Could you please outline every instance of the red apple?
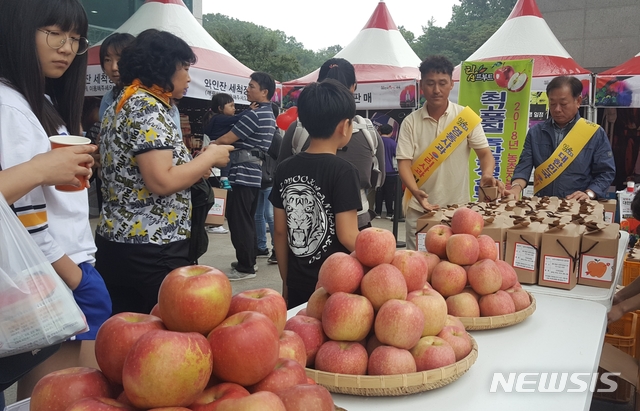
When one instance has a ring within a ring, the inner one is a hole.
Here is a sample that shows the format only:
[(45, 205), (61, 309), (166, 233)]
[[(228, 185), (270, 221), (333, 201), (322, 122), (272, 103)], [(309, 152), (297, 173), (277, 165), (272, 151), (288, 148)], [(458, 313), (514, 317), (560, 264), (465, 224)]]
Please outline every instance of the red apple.
[(518, 281), (517, 274), (512, 266), (506, 262), (501, 260), (496, 260), (495, 262), (500, 272), (502, 277), (502, 281), (500, 289), (502, 290), (506, 290), (514, 286)]
[(136, 411), (133, 407), (119, 402), (115, 399), (103, 397), (86, 397), (76, 401), (64, 411)]
[(328, 294), (332, 294), (339, 292), (352, 293), (357, 290), (364, 275), (364, 269), (359, 260), (345, 253), (341, 252), (336, 252), (328, 257), (322, 264), (318, 273), (318, 278), (317, 285), (324, 288)]
[(279, 358), (273, 370), (263, 379), (249, 388), (249, 392), (268, 391), (274, 392), (296, 385), (306, 383), (307, 378), (304, 366), (291, 359)]
[(514, 303), (515, 308), (516, 312), (523, 310), (529, 307), (531, 303), (530, 298), (528, 293), (521, 289), (512, 288), (505, 290), (511, 297)]
[(503, 278), (499, 268), (493, 260), (485, 259), (477, 262), (470, 267), (467, 273), (469, 283), (473, 290), (481, 295), (491, 294), (501, 289)]
[(210, 333), (207, 338), (211, 346), (212, 352), (215, 359), (213, 366), (213, 374), (227, 382), (232, 382), (247, 386), (257, 383), (268, 375), (274, 368), (278, 359), (279, 351), (279, 334), (272, 320), (263, 314), (252, 311), (244, 311), (233, 315), (227, 318)]
[(389, 375), (413, 373), (417, 371), (416, 363), (412, 355), (408, 350), (395, 347), (382, 345), (373, 350), (369, 358), (368, 367), (368, 375)]
[(322, 317), (322, 313), (325, 304), (330, 295), (323, 287), (319, 287), (312, 294), (309, 298), (306, 308), (306, 315), (320, 320)]
[(447, 315), (447, 319), (445, 322), (445, 327), (448, 326), (452, 326), (457, 327), (462, 330), (465, 330), (465, 327), (461, 320), (455, 316), (451, 315)]
[(428, 261), (424, 254), (420, 252), (408, 250), (398, 250), (395, 254), (394, 258), (391, 264), (400, 270), (405, 279), (408, 292), (419, 290), (423, 288), (426, 283), (428, 275)]
[(479, 302), (480, 312), (482, 316), (497, 316), (515, 313), (515, 304), (509, 293), (500, 290), (494, 293), (482, 296)]
[(472, 294), (463, 292), (462, 293), (447, 297), (446, 303), (448, 314), (458, 317), (480, 317), (480, 310), (478, 301)]
[(96, 369), (84, 367), (73, 367), (49, 373), (39, 380), (35, 386), (31, 394), (30, 407), (30, 411), (64, 411), (77, 400), (88, 397), (105, 397), (110, 398), (112, 395), (112, 389), (111, 385), (103, 373)]
[(306, 354), (306, 366), (309, 367), (313, 365), (317, 351), (327, 338), (323, 330), (323, 327), (321, 321), (315, 318), (301, 315), (297, 315), (288, 319), (285, 325), (285, 330), (293, 331), (301, 337), (304, 343)]
[(262, 289), (249, 290), (240, 292), (232, 297), (227, 317), (242, 311), (254, 311), (262, 313), (271, 319), (274, 323), (279, 334), (283, 331), (287, 316), (287, 307), (286, 302), (280, 293), (270, 288), (260, 288)]
[(479, 251), (478, 260), (488, 259), (493, 260), (498, 260), (498, 251), (495, 240), (487, 235), (478, 235), (477, 239), (479, 247)]
[(401, 300), (389, 300), (382, 305), (375, 318), (375, 335), (381, 343), (399, 348), (409, 349), (415, 345), (420, 338), (424, 328), (425, 320), (422, 310), (416, 305), (409, 301)]
[(159, 304), (156, 303), (152, 309), (150, 313), (150, 315), (157, 316), (155, 317), (161, 318), (161, 316)]
[(286, 408), (286, 411), (334, 411), (335, 408), (332, 397), (328, 390), (314, 382), (313, 384), (302, 384), (282, 390), (276, 393), (282, 401)]
[(514, 68), (508, 65), (503, 65), (503, 66), (495, 70), (494, 74), (494, 78), (496, 85), (502, 88), (507, 88), (508, 83), (510, 79), (514, 73)]
[(230, 282), (224, 273), (214, 268), (201, 265), (195, 265), (176, 268), (167, 275), (160, 286), (158, 300), (160, 307), (161, 317), (168, 330), (186, 332), (197, 332), (206, 335), (226, 318), (232, 295), (232, 290)]
[(284, 329), (279, 338), (279, 358), (288, 358), (297, 361), (302, 367), (306, 367), (306, 351), (304, 343), (301, 337), (293, 331)]
[(150, 409), (147, 411), (190, 411), (189, 408), (183, 407), (161, 407), (157, 408)]
[(453, 234), (447, 242), (447, 257), (450, 262), (461, 266), (474, 264), (478, 259), (479, 251), (479, 247), (477, 239), (475, 236), (468, 234)]
[(152, 330), (166, 330), (166, 329), (160, 318), (152, 315), (129, 312), (122, 312), (114, 315), (104, 322), (97, 332), (95, 343), (95, 354), (97, 363), (102, 371), (108, 379), (117, 384), (122, 385), (122, 370), (125, 359), (130, 349), (139, 338), (146, 333)]
[(365, 297), (361, 295), (338, 292), (329, 297), (326, 302), (322, 315), (322, 323), (323, 329), (328, 338), (337, 341), (358, 341), (364, 339), (368, 334), (373, 323), (374, 315), (374, 310), (370, 301)]
[(425, 236), (425, 246), (428, 252), (435, 255), (441, 259), (447, 259), (446, 250), (446, 244), (448, 240), (453, 234), (451, 227), (443, 224), (438, 224), (430, 227)]
[(324, 343), (317, 352), (315, 363), (315, 369), (321, 371), (343, 374), (360, 375), (365, 375), (367, 371), (368, 356), (367, 351), (362, 344), (354, 342), (334, 341), (331, 340)]
[(464, 268), (457, 264), (452, 263), (448, 261), (441, 261), (434, 269), (431, 275), (431, 286), (445, 298), (460, 293), (465, 288), (467, 281), (467, 274), (464, 269)]
[(251, 395), (245, 388), (238, 384), (225, 382), (215, 385), (204, 390), (194, 401), (188, 408), (194, 411), (217, 411), (221, 402), (228, 399), (245, 397)]
[(456, 362), (455, 352), (449, 343), (437, 336), (428, 336), (420, 338), (420, 340), (410, 351), (416, 363), (417, 371), (424, 371), (438, 368), (450, 365)]
[(261, 391), (245, 397), (233, 399), (229, 399), (221, 402), (217, 411), (287, 411), (283, 403), (277, 395), (268, 391)]
[(125, 360), (123, 368), (123, 385), (127, 397), (132, 404), (139, 408), (153, 408), (175, 406), (189, 406), (205, 388), (210, 378), (213, 361), (212, 352), (206, 338), (200, 334), (195, 332), (185, 333), (160, 330), (153, 330), (142, 335), (130, 350)]
[(384, 263), (390, 264), (393, 259), (396, 249), (396, 240), (392, 232), (384, 229), (373, 227), (369, 227), (359, 232), (356, 238), (355, 245), (355, 250), (357, 258), (362, 264), (368, 267), (374, 267)]
[(507, 90), (514, 92), (518, 92), (522, 90), (527, 83), (528, 79), (527, 73), (522, 72), (515, 72), (510, 78), (507, 85)]
[(380, 264), (369, 271), (363, 278), (361, 284), (361, 292), (371, 303), (376, 311), (387, 301), (391, 299), (406, 299), (407, 293), (407, 287), (405, 279), (401, 272), (394, 266), (390, 264)]
[(468, 234), (477, 237), (480, 235), (484, 226), (484, 221), (483, 217), (479, 212), (466, 208), (458, 208), (454, 213), (451, 220), (451, 228), (454, 234)]
[(407, 295), (407, 300), (413, 303), (420, 308), (424, 316), (424, 325), (421, 336), (432, 335), (437, 335), (444, 326), (447, 316), (447, 305), (444, 298), (437, 291), (426, 288), (412, 292)]
[[(426, 285), (430, 284), (429, 283), (431, 274), (436, 265), (440, 263), (440, 261), (441, 261), (439, 256), (435, 254), (427, 252), (422, 252), (422, 254), (426, 257), (427, 261), (428, 270), (427, 281)], [(446, 242), (445, 244), (445, 258), (446, 256)]]
[(438, 336), (449, 343), (453, 349), (455, 354), (455, 360), (458, 361), (466, 357), (471, 351), (473, 347), (471, 339), (465, 330), (461, 330), (457, 327), (447, 326), (438, 334)]

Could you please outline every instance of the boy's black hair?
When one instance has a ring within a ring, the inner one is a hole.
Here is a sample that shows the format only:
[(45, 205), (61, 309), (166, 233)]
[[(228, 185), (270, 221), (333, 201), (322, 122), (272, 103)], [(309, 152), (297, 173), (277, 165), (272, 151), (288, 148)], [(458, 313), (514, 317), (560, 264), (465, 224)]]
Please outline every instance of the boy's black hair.
[(351, 92), (344, 85), (337, 81), (332, 79), (327, 79), (320, 83), (315, 82), (308, 85), (301, 91), (298, 101), (298, 117), (304, 128), (308, 131), (310, 138), (317, 138), (328, 139), (333, 135), (339, 123), (345, 119), (352, 120), (356, 113), (356, 108), (355, 101)]
[(380, 135), (388, 135), (392, 133), (393, 132), (393, 128), (391, 125), (387, 124), (383, 124), (378, 127), (378, 131)]
[(441, 55), (435, 55), (427, 57), (420, 65), (419, 68), (422, 77), (424, 77), (431, 72), (441, 74), (446, 74), (452, 77), (453, 69), (454, 69), (453, 65), (449, 59)]
[(251, 74), (250, 78), (258, 84), (261, 90), (267, 89), (267, 99), (270, 101), (275, 92), (275, 81), (271, 75), (267, 73), (263, 72), (255, 72)]

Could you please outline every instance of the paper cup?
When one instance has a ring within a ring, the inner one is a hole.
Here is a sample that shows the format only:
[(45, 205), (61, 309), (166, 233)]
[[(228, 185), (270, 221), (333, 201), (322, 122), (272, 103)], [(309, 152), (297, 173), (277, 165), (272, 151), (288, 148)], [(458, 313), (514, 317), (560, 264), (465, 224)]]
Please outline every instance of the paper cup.
[[(51, 148), (54, 149), (71, 146), (91, 144), (91, 140), (85, 137), (65, 135), (58, 135), (49, 137)], [(82, 184), (78, 187), (71, 185), (56, 185), (55, 188), (60, 191), (81, 191), (88, 187), (88, 176), (76, 176)], [(83, 166), (88, 167), (88, 164), (84, 163)]]

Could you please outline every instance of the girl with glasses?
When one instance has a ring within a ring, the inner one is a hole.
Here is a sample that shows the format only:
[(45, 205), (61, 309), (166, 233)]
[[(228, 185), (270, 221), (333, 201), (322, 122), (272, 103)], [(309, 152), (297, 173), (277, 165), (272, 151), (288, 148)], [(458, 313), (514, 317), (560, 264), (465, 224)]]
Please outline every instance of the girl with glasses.
[[(78, 0), (1, 0), (0, 5), (0, 166), (4, 169), (24, 163), (37, 155), (51, 150), (48, 136), (62, 134), (81, 135), (81, 119), (87, 61), (86, 55), (88, 22), (84, 9)], [(87, 191), (63, 192), (47, 186), (38, 186), (16, 201), (14, 207), (19, 217), (52, 266), (73, 292), (74, 297), (85, 315), (90, 330), (64, 343), (58, 351), (23, 377), (18, 385), (18, 399), (30, 396), (33, 386), (43, 376), (52, 371), (73, 366), (96, 366), (94, 352), (95, 335), (99, 327), (111, 315), (111, 302), (104, 282), (93, 266), (96, 249), (89, 224)]]

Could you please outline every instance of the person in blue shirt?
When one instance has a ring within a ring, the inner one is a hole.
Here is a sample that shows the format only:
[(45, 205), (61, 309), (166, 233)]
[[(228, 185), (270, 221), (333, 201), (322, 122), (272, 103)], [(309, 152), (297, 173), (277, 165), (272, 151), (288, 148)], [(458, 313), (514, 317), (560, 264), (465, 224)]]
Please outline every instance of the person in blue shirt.
[(123, 49), (134, 41), (135, 37), (128, 33), (113, 33), (102, 42), (99, 53), (101, 68), (115, 86), (103, 96), (101, 102), (99, 110), (99, 118), (101, 122), (107, 109), (112, 104), (119, 93), (122, 89), (118, 65), (121, 53)]
[[(518, 199), (528, 182), (532, 169), (539, 166), (549, 158), (580, 118), (579, 109), (582, 102), (582, 83), (577, 78), (569, 76), (560, 76), (553, 79), (547, 86), (546, 90), (549, 100), (549, 110), (550, 118), (530, 129), (526, 137), (523, 150), (518, 163), (515, 168), (510, 189), (505, 193)], [(615, 176), (615, 164), (609, 140), (604, 130), (600, 126), (593, 136), (570, 165), (551, 183), (534, 194), (540, 196), (553, 196), (577, 200), (603, 198)]]
[(384, 200), (387, 213), (387, 218), (392, 220), (394, 213), (394, 203), (396, 195), (396, 187), (398, 175), (397, 167), (396, 154), (397, 143), (393, 136), (393, 127), (388, 124), (384, 124), (377, 128), (384, 144), (385, 162), (385, 170), (386, 176), (383, 185), (376, 191), (375, 208), (376, 218), (380, 218), (382, 213), (382, 204)]

